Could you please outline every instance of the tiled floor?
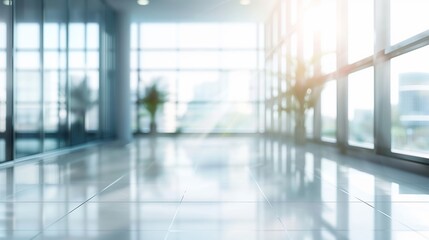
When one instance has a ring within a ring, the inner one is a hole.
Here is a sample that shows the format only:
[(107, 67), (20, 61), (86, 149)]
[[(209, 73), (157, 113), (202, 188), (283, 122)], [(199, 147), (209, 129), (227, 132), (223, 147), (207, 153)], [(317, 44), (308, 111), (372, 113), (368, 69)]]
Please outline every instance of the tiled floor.
[(280, 141), (253, 137), (183, 137), (140, 138), (126, 147), (119, 147), (111, 144), (37, 162), (29, 162), (10, 168), (0, 169), (0, 239), (45, 239), (166, 240), (242, 240), (275, 240), (279, 239), (304, 240), (334, 239), (373, 240), (408, 240), (429, 239), (429, 179), (401, 171), (340, 155), (319, 147), (308, 145), (303, 148), (296, 148)]

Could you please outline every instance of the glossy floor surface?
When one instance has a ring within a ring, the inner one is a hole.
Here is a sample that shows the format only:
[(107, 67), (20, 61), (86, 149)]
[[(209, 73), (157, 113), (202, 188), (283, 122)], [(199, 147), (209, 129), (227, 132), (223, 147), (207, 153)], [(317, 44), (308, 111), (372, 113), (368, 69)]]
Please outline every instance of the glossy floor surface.
[(124, 148), (109, 144), (35, 162), (29, 162), (0, 170), (0, 239), (47, 239), (166, 240), (216, 240), (291, 239), (296, 240), (343, 239), (369, 240), (412, 239), (429, 239), (429, 179), (423, 177), (337, 154), (331, 149), (308, 145), (304, 148), (296, 148), (280, 141), (254, 137), (184, 137), (139, 138)]

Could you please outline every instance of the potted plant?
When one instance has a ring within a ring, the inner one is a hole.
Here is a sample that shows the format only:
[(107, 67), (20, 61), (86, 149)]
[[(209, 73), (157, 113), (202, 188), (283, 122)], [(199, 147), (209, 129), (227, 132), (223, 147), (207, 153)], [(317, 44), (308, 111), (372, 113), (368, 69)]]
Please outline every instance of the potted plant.
[(294, 100), (286, 106), (288, 107), (281, 109), (289, 113), (294, 113), (295, 121), (295, 128), (294, 135), (295, 143), (302, 145), (306, 143), (306, 129), (305, 125), (306, 121), (306, 112), (309, 110), (314, 108), (318, 101), (325, 82), (326, 81), (324, 77), (319, 75), (314, 75), (311, 71), (315, 61), (306, 62), (302, 60), (298, 60), (294, 63), (292, 74), (287, 76), (288, 88), (285, 94), (288, 98)]
[(71, 140), (72, 144), (76, 144), (83, 143), (85, 139), (85, 129), (86, 115), (87, 111), (91, 109), (95, 104), (96, 106), (97, 101), (93, 99), (91, 92), (88, 86), (85, 77), (80, 83), (76, 85), (71, 87), (70, 92), (70, 111), (73, 117), (71, 128), (72, 135)]
[(167, 95), (164, 91), (160, 90), (156, 82), (146, 87), (144, 97), (138, 100), (138, 104), (144, 106), (144, 107), (148, 112), (150, 116), (150, 133), (156, 133), (157, 129), (156, 122), (156, 114), (160, 106), (166, 102), (167, 100)]

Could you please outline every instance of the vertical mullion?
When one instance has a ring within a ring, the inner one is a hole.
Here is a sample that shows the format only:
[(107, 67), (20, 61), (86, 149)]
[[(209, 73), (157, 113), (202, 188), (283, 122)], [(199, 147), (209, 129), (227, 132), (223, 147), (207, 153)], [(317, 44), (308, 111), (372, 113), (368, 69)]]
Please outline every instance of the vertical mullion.
[[(322, 126), (321, 123), (322, 119), (321, 114), (321, 100), (319, 95), (319, 98), (314, 108), (313, 109), (313, 139), (317, 141), (321, 141), (321, 130)], [(321, 29), (317, 29), (314, 34), (314, 41), (313, 45), (314, 51), (314, 56), (320, 56), (322, 55), (321, 36)], [(314, 74), (317, 75), (321, 75), (321, 59), (317, 59), (317, 61), (315, 64)], [(315, 0), (316, 5), (320, 4), (320, 0)]]
[(66, 84), (65, 88), (66, 94), (66, 112), (67, 110), (66, 118), (66, 122), (67, 130), (66, 128), (67, 135), (66, 133), (67, 138), (66, 141), (67, 141), (66, 145), (69, 146), (72, 144), (71, 137), (71, 117), (70, 119), (71, 110), (70, 106), (71, 96), (70, 91), (71, 87), (71, 83), (69, 64), (69, 55), (70, 51), (69, 46), (69, 39), (70, 11), (71, 7), (70, 2), (69, 0), (65, 0), (67, 6), (65, 28), (65, 38), (66, 42), (65, 51), (66, 64), (65, 69), (65, 78)]
[(390, 85), (390, 62), (385, 57), (384, 50), (390, 43), (390, 2), (387, 0), (378, 0), (374, 2), (375, 35), (374, 74), (374, 134), (374, 148), (376, 153), (383, 154), (391, 152), (391, 120)]
[(270, 116), (271, 126), (271, 134), (275, 133), (275, 128), (276, 128), (274, 116), (274, 110), (275, 112), (274, 105), (275, 101), (274, 92), (274, 84), (273, 84), (276, 79), (274, 79), (273, 71), (276, 66), (274, 66), (274, 59), (276, 54), (275, 50), (277, 42), (276, 43), (277, 39), (274, 39), (274, 24), (276, 19), (274, 18), (274, 14), (277, 10), (275, 9), (271, 18), (270, 17), (271, 26), (270, 24), (271, 34), (271, 46), (270, 50), (271, 54), (270, 55), (270, 63), (271, 61), (270, 68), (270, 99), (270, 112), (271, 118)]
[(105, 103), (104, 99), (105, 75), (105, 60), (106, 58), (104, 46), (105, 46), (104, 41), (104, 27), (105, 23), (104, 19), (104, 9), (97, 9), (103, 20), (104, 21), (97, 21), (99, 31), (98, 34), (98, 56), (99, 60), (98, 73), (99, 77), (98, 82), (99, 80), (98, 97), (98, 126), (96, 139), (102, 138), (104, 134), (105, 118), (103, 114), (104, 112), (104, 103)]
[[(290, 71), (291, 69), (292, 49), (291, 43), (293, 32), (291, 31), (292, 27), (292, 21), (291, 14), (292, 10), (291, 7), (292, 5), (291, 0), (285, 0), (287, 1), (286, 6), (286, 58), (286, 72)], [(286, 131), (288, 134), (292, 133), (292, 126), (293, 118), (292, 120), (293, 115), (291, 113), (287, 113), (286, 124)], [(286, 85), (286, 91), (290, 87), (288, 83), (290, 80), (290, 78), (287, 73), (285, 77)], [(291, 104), (292, 104), (292, 98), (286, 96), (286, 107)]]
[(254, 132), (259, 133), (260, 131), (260, 87), (259, 89), (261, 79), (260, 78), (260, 48), (259, 50), (260, 42), (259, 36), (260, 32), (260, 25), (259, 22), (256, 26), (256, 53), (256, 77), (257, 75), (256, 84), (256, 91), (253, 92), (256, 94), (255, 99), (256, 104), (255, 108), (256, 112), (256, 131)]
[(265, 64), (264, 69), (264, 78), (263, 97), (264, 107), (263, 105), (264, 115), (263, 125), (264, 123), (264, 132), (267, 132), (268, 129), (267, 124), (267, 104), (268, 106), (267, 97), (267, 79), (268, 81), (267, 74), (267, 69), (268, 63), (267, 52), (271, 51), (270, 50), (268, 46), (269, 38), (268, 39), (269, 29), (269, 24), (267, 19), (264, 25), (264, 51), (264, 60)]
[(133, 104), (135, 104), (135, 111), (136, 116), (135, 117), (137, 122), (136, 123), (136, 132), (140, 133), (141, 131), (141, 117), (139, 112), (140, 110), (140, 105), (138, 102), (141, 98), (140, 87), (141, 89), (141, 80), (140, 76), (141, 72), (140, 65), (141, 67), (141, 59), (140, 57), (142, 49), (140, 45), (141, 39), (141, 30), (142, 24), (140, 23), (136, 23), (137, 25), (136, 29), (137, 29), (137, 49), (136, 53), (137, 55), (137, 67), (136, 72), (137, 76), (136, 93), (137, 102)]
[(282, 94), (281, 83), (282, 85), (282, 70), (281, 72), (282, 66), (282, 29), (281, 16), (282, 12), (281, 10), (282, 6), (281, 1), (283, 0), (280, 0), (278, 3), (277, 13), (278, 11), (276, 22), (277, 20), (277, 42), (276, 46), (277, 50), (277, 77), (277, 128), (277, 132), (281, 134), (284, 123), (283, 125), (282, 122), (282, 117), (283, 111), (281, 110)]
[(14, 56), (15, 46), (15, 39), (16, 29), (15, 31), (16, 2), (13, 1), (11, 14), (8, 18), (6, 26), (7, 37), (6, 42), (7, 60), (6, 77), (6, 128), (5, 135), (6, 155), (5, 157), (6, 161), (14, 160), (15, 155), (15, 139), (14, 134), (15, 130), (14, 121), (15, 116), (14, 91), (15, 60)]
[[(348, 143), (348, 91), (347, 76), (340, 76), (336, 79), (337, 83), (337, 117), (336, 121), (337, 125), (336, 134), (337, 143), (341, 150), (345, 150)], [(336, 30), (337, 34), (336, 39), (337, 43), (336, 45), (337, 67), (337, 72), (339, 72), (343, 67), (347, 65), (348, 57), (347, 51), (348, 47), (348, 37), (348, 33), (347, 29), (348, 25), (347, 14), (347, 1), (341, 0), (336, 0), (337, 10), (337, 28)]]
[[(84, 60), (85, 64), (84, 71), (84, 77), (83, 81), (85, 81), (84, 85), (88, 88), (88, 61), (87, 57), (88, 53), (88, 45), (87, 47), (88, 38), (87, 34), (88, 28), (88, 0), (84, 0), (84, 9), (83, 13), (84, 15), (83, 19), (84, 21), (84, 47), (83, 52), (84, 50)], [(83, 142), (86, 143), (88, 139), (88, 134), (86, 129), (87, 115), (87, 111), (86, 109), (84, 113), (83, 130)], [(89, 106), (84, 106), (84, 108), (88, 107)]]
[(40, 0), (41, 7), (40, 22), (39, 20), (40, 28), (39, 40), (40, 42), (39, 50), (40, 54), (39, 56), (40, 66), (40, 73), (41, 79), (40, 83), (41, 85), (40, 92), (41, 90), (41, 94), (40, 105), (41, 103), (40, 116), (40, 139), (41, 145), (40, 152), (43, 152), (45, 149), (45, 125), (44, 127), (45, 119), (45, 106), (44, 101), (45, 103), (44, 90), (45, 83), (44, 75), (45, 77), (44, 70), (45, 72), (44, 61), (44, 23), (45, 21), (44, 0)]

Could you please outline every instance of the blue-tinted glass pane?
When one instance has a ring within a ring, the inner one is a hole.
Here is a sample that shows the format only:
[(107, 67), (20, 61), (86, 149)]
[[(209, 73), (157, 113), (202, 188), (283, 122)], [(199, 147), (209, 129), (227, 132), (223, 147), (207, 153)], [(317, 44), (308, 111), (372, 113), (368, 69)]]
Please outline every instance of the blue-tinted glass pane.
[(99, 67), (99, 52), (97, 51), (88, 51), (87, 54), (87, 68), (92, 69), (98, 69)]
[(4, 139), (0, 139), (0, 162), (2, 162), (6, 160), (5, 157), (5, 148), (6, 150), (5, 146), (6, 148), (5, 144), (5, 140)]
[(132, 23), (131, 26), (131, 34), (130, 45), (131, 49), (135, 49), (138, 48), (138, 25), (136, 23)]
[(56, 51), (45, 51), (44, 56), (44, 68), (47, 69), (59, 69), (60, 67), (61, 62), (65, 60), (61, 60), (61, 57), (64, 57), (66, 56), (61, 56), (60, 53)]
[(81, 51), (72, 51), (70, 52), (69, 53), (69, 68), (74, 69), (83, 69), (86, 67), (85, 60), (85, 52)]
[(6, 103), (4, 102), (0, 102), (0, 132), (5, 132), (6, 130)]
[(27, 51), (20, 51), (16, 53), (16, 61), (15, 61), (17, 70), (18, 69), (27, 70), (36, 70), (40, 68), (40, 56), (39, 52)]
[(86, 47), (89, 49), (98, 49), (99, 47), (99, 24), (97, 23), (88, 23), (86, 27), (87, 27), (87, 36)]
[(69, 48), (74, 49), (84, 49), (85, 47), (85, 25), (82, 23), (73, 23), (69, 24)]
[(429, 141), (428, 137), (429, 131), (429, 73), (427, 65), (429, 53), (429, 47), (425, 47), (420, 49), (400, 56), (391, 60), (391, 105), (392, 121), (391, 125), (392, 147), (392, 151), (403, 152), (414, 155), (422, 155), (427, 156), (429, 153)]
[(40, 105), (36, 103), (20, 103), (22, 104), (17, 104), (16, 111), (16, 115), (15, 128), (17, 132), (28, 132), (32, 133), (37, 132), (40, 130), (40, 125), (41, 115), (40, 117), (41, 110)]
[(16, 45), (17, 49), (36, 49), (40, 47), (40, 28), (38, 24), (34, 23), (18, 23), (16, 26), (17, 35), (16, 36)]
[(5, 49), (6, 47), (7, 32), (5, 31), (7, 31), (6, 24), (1, 22), (0, 23), (0, 49)]
[(140, 30), (140, 48), (177, 48), (177, 24), (142, 24)]
[(23, 102), (34, 103), (38, 103), (41, 99), (41, 88), (40, 73), (38, 72), (17, 72), (16, 75), (15, 88), (16, 86), (16, 100), (18, 103)]
[(0, 49), (0, 69), (6, 69), (6, 53), (5, 51), (1, 51)]
[(60, 34), (60, 27), (58, 23), (45, 23), (44, 26), (44, 48), (47, 49), (57, 49), (60, 47), (59, 42), (60, 44), (60, 38), (59, 40)]
[(146, 52), (142, 52), (140, 56), (140, 68), (147, 69), (173, 69), (177, 68), (177, 53), (173, 51), (172, 52), (168, 51), (148, 51)]

